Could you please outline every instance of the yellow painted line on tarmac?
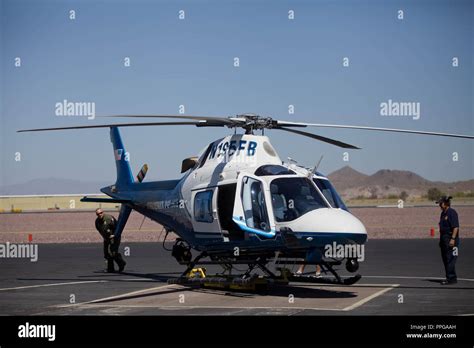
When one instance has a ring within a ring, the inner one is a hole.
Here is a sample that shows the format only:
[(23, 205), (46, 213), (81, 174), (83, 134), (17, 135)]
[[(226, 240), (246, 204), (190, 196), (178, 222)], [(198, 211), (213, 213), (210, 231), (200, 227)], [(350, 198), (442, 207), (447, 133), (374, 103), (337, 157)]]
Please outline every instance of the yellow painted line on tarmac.
[(95, 283), (108, 282), (108, 280), (99, 280), (95, 281), (82, 281), (74, 282), (56, 283), (44, 284), (25, 286), (6, 288), (0, 288), (0, 291), (4, 291), (17, 290), (34, 288), (47, 287), (57, 286), (72, 285), (84, 284), (91, 283)]
[[(176, 284), (167, 284), (161, 286), (150, 288), (140, 290), (122, 294), (114, 296), (96, 299), (96, 300), (89, 301), (75, 304), (62, 305), (56, 306), (59, 307), (64, 308), (69, 307), (82, 306), (92, 304), (94, 304), (106, 301), (118, 300), (122, 298), (126, 298), (130, 296), (136, 295), (152, 291), (154, 290), (163, 289), (170, 287), (176, 286)], [(111, 305), (114, 306), (116, 305)]]
[(377, 297), (380, 296), (394, 288), (399, 286), (399, 284), (393, 284), (388, 287), (377, 292), (349, 306), (344, 308), (343, 311), (350, 311), (359, 307)]

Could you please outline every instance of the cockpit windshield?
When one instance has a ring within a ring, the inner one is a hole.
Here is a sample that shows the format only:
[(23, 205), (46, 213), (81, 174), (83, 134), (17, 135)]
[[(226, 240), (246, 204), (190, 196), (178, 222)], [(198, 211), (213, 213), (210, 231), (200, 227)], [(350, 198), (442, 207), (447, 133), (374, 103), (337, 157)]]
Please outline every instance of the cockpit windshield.
[(314, 182), (330, 204), (333, 208), (339, 208), (348, 211), (348, 209), (339, 195), (329, 180), (321, 179), (313, 179)]
[(274, 179), (270, 184), (270, 188), (275, 219), (278, 222), (292, 221), (312, 210), (328, 207), (324, 200), (309, 179), (300, 177), (298, 178), (282, 178)]

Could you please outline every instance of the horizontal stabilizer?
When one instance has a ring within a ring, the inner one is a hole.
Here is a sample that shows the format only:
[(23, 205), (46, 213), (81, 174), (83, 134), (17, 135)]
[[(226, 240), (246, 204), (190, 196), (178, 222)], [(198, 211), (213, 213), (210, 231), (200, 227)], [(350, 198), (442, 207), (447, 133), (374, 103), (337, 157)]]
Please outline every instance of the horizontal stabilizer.
[(83, 202), (87, 202), (106, 203), (128, 203), (132, 202), (130, 200), (122, 199), (103, 198), (97, 198), (84, 196), (80, 201)]
[(148, 165), (146, 164), (144, 164), (139, 172), (136, 177), (138, 182), (141, 183), (143, 180), (148, 170)]

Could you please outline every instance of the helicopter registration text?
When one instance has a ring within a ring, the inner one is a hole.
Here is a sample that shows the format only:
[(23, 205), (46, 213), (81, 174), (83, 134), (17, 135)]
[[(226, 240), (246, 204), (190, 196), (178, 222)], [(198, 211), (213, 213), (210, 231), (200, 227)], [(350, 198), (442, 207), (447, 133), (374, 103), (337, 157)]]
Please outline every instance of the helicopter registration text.
[(209, 155), (209, 159), (212, 159), (216, 157), (224, 156), (224, 155), (229, 157), (235, 155), (233, 154), (239, 155), (243, 152), (247, 156), (255, 156), (256, 150), (258, 143), (253, 141), (239, 140), (241, 141), (232, 140), (230, 141), (223, 142), (218, 145), (214, 144), (211, 150)]

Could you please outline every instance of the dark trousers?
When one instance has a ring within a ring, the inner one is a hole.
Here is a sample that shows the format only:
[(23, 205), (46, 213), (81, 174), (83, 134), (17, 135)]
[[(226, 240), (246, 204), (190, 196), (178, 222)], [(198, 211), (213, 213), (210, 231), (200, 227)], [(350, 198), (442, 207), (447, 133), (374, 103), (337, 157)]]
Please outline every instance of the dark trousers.
[(451, 234), (443, 234), (440, 238), (440, 244), (441, 254), (443, 262), (445, 268), (446, 278), (449, 281), (453, 281), (458, 279), (456, 274), (455, 267), (459, 245), (459, 239), (456, 237), (455, 244), (456, 249), (448, 245), (451, 239)]
[(104, 257), (107, 261), (107, 270), (109, 271), (113, 271), (114, 269), (114, 261), (116, 262), (119, 267), (124, 264), (124, 261), (121, 254), (120, 254), (118, 250), (120, 245), (120, 238), (114, 238), (113, 240), (109, 239), (104, 239), (103, 245)]

